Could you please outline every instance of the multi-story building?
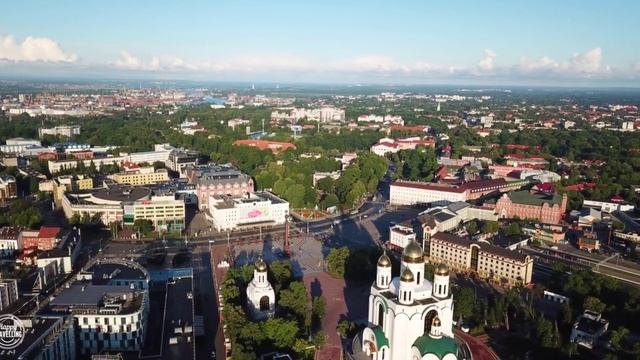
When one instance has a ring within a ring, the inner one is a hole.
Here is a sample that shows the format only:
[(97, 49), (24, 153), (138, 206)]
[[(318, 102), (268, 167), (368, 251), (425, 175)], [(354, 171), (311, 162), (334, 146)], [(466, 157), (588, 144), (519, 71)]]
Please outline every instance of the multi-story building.
[(254, 191), (254, 183), (251, 177), (230, 165), (211, 165), (191, 166), (186, 168), (185, 172), (189, 183), (196, 185), (196, 193), (200, 209), (206, 209), (209, 204), (209, 197), (213, 195), (228, 195), (234, 197), (239, 197)]
[(241, 228), (249, 228), (264, 227), (284, 224), (289, 214), (289, 203), (268, 192), (258, 192), (256, 193), (249, 193), (245, 196), (240, 198), (235, 198), (227, 196), (213, 195), (209, 197), (209, 202), (208, 209), (209, 213), (208, 217), (217, 231), (235, 230)]
[(17, 279), (0, 279), (0, 312), (5, 310), (12, 304), (17, 301), (19, 296), (18, 292)]
[(17, 138), (10, 138), (6, 140), (6, 145), (0, 145), (0, 152), (5, 153), (13, 153), (20, 154), (24, 152), (26, 148), (31, 147), (42, 147), (41, 142), (38, 140), (28, 139), (19, 137)]
[(109, 186), (105, 188), (95, 189), (89, 191), (69, 192), (65, 193), (62, 198), (61, 205), (66, 217), (70, 219), (76, 216), (82, 217), (87, 216), (91, 217), (99, 215), (104, 224), (119, 223), (123, 221), (123, 204), (150, 199), (151, 195), (151, 189), (144, 187), (116, 186)]
[(23, 250), (22, 227), (5, 226), (5, 227), (0, 228), (0, 257), (5, 257), (14, 255), (18, 251)]
[(446, 233), (438, 232), (430, 237), (427, 243), (429, 247), (429, 261), (436, 264), (443, 263), (454, 269), (462, 271), (472, 271), (489, 280), (501, 282), (512, 286), (519, 284), (526, 285), (531, 282), (533, 269), (533, 258), (515, 251), (508, 250), (483, 242), (477, 242), (464, 238)]
[(446, 183), (432, 183), (398, 180), (390, 184), (390, 203), (393, 205), (411, 205), (420, 204), (447, 205), (451, 203), (476, 199), (488, 194), (495, 192), (505, 192), (522, 187), (529, 182), (526, 180), (518, 180), (508, 181), (503, 178), (482, 180), (466, 182), (458, 185), (454, 185)]
[(80, 134), (81, 129), (80, 125), (62, 125), (60, 126), (56, 126), (52, 128), (39, 128), (38, 131), (39, 137), (41, 138), (46, 135), (57, 136), (62, 136), (71, 138), (72, 137)]
[(98, 285), (84, 281), (79, 281), (61, 291), (49, 304), (49, 310), (54, 313), (61, 314), (70, 314), (74, 318), (79, 350), (82, 355), (97, 354), (103, 351), (136, 352), (142, 348), (144, 342), (148, 320), (149, 306), (148, 292), (123, 285)]
[(416, 235), (412, 227), (404, 224), (397, 224), (390, 227), (389, 232), (390, 230), (389, 242), (393, 247), (402, 249), (408, 245), (411, 242), (416, 240)]
[(23, 247), (26, 249), (37, 249), (42, 251), (55, 249), (60, 242), (65, 240), (69, 233), (63, 231), (62, 228), (42, 226), (39, 230), (24, 230), (22, 234)]
[(53, 193), (54, 202), (57, 207), (61, 207), (62, 198), (66, 192), (74, 192), (93, 189), (94, 186), (92, 178), (81, 175), (64, 175), (48, 181), (44, 181), (39, 184), (39, 190)]
[(148, 200), (141, 200), (129, 203), (123, 205), (124, 213), (124, 225), (133, 225), (135, 220), (142, 219), (151, 221), (156, 231), (180, 231), (185, 229), (185, 203), (181, 200), (176, 200), (174, 195), (169, 195), (165, 196), (153, 196)]
[(260, 150), (269, 150), (273, 153), (276, 154), (282, 151), (290, 150), (294, 150), (297, 148), (294, 144), (286, 142), (281, 142), (262, 140), (244, 139), (234, 141), (233, 146), (246, 146), (258, 148)]
[(561, 195), (553, 194), (537, 193), (526, 191), (515, 191), (503, 195), (496, 203), (496, 212), (500, 218), (515, 218), (536, 220), (543, 223), (552, 224), (559, 224), (562, 220), (562, 218), (566, 211), (568, 199), (566, 194)]
[[(127, 154), (122, 154), (119, 156), (95, 157), (91, 159), (81, 160), (85, 167), (95, 166), (98, 170), (102, 166), (115, 164), (119, 165), (125, 162), (129, 162), (138, 164), (143, 163), (147, 163), (151, 164), (155, 162), (160, 162), (165, 163), (171, 161), (171, 154), (178, 149), (168, 144), (156, 144), (153, 151), (142, 152)], [(79, 161), (74, 159), (75, 160), (52, 160), (48, 162), (48, 168), (51, 173), (55, 173), (65, 169), (72, 169), (77, 167)]]
[(74, 322), (72, 316), (48, 316), (38, 315), (33, 317), (20, 319), (25, 329), (25, 336), (22, 342), (14, 351), (14, 358), (20, 360), (76, 360), (76, 345), (74, 327)]
[(116, 183), (126, 185), (148, 185), (168, 181), (169, 177), (167, 169), (158, 169), (156, 170), (152, 167), (138, 167), (138, 168), (131, 170), (114, 174), (110, 176)]
[(376, 155), (383, 156), (388, 153), (396, 153), (402, 150), (412, 150), (420, 146), (431, 147), (435, 147), (436, 140), (432, 138), (409, 137), (409, 138), (398, 139), (384, 138), (380, 139), (379, 141), (370, 148), (370, 151)]
[(0, 202), (4, 202), (10, 199), (17, 198), (17, 185), (16, 180), (13, 176), (7, 175), (0, 175)]

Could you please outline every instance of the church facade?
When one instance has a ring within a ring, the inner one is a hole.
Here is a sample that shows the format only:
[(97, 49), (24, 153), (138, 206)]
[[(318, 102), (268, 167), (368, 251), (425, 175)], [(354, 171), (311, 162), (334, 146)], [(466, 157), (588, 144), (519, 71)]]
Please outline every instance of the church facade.
[(413, 240), (403, 251), (400, 276), (392, 278), (390, 258), (385, 253), (378, 259), (376, 281), (372, 286), (369, 298), (368, 319), (368, 327), (364, 329), (361, 339), (362, 352), (371, 360), (454, 360), (458, 359), (458, 346), (453, 337), (453, 298), (451, 294), (448, 268), (444, 265), (437, 266), (432, 282), (426, 279), (424, 273), (425, 263), (422, 248)]
[(273, 316), (275, 312), (275, 293), (273, 288), (267, 278), (267, 264), (261, 257), (255, 262), (254, 275), (246, 290), (247, 300), (247, 307), (253, 319), (260, 320)]

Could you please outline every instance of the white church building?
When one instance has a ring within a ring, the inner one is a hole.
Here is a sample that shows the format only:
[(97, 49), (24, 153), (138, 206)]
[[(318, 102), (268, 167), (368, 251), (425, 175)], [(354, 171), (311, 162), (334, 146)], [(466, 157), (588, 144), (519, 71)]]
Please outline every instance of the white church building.
[(426, 279), (424, 273), (425, 262), (422, 249), (415, 241), (411, 241), (403, 250), (401, 265), (401, 276), (392, 278), (391, 269), (391, 260), (385, 253), (378, 259), (376, 281), (372, 286), (369, 298), (368, 319), (368, 326), (361, 335), (361, 351), (368, 359), (377, 360), (458, 360), (458, 345), (453, 337), (453, 299), (451, 294), (448, 268), (444, 265), (438, 266), (435, 272), (433, 282)]
[(247, 299), (247, 307), (253, 318), (258, 320), (273, 316), (275, 309), (275, 293), (273, 288), (267, 278), (267, 263), (260, 257), (255, 264), (254, 275), (252, 280), (247, 287), (246, 291)]

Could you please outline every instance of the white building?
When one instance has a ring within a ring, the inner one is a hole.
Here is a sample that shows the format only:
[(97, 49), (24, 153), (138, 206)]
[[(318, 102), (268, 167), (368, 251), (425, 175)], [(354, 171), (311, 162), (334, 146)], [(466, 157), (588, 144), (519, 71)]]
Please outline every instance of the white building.
[(71, 313), (75, 320), (77, 337), (81, 354), (97, 354), (103, 351), (140, 351), (144, 343), (149, 309), (149, 298), (146, 290), (140, 291), (130, 286), (98, 285), (84, 282), (80, 282), (66, 288), (52, 300), (50, 304), (52, 311), (62, 313)]
[(284, 224), (289, 214), (289, 203), (268, 192), (258, 192), (248, 194), (244, 197), (240, 198), (233, 198), (229, 196), (214, 195), (209, 197), (209, 202), (208, 209), (209, 213), (208, 217), (217, 231), (222, 231), (233, 230), (241, 228), (253, 228), (267, 226), (280, 225)]
[(624, 212), (629, 211), (633, 211), (635, 208), (635, 206), (631, 204), (618, 203), (610, 202), (597, 201), (593, 200), (583, 200), (583, 206), (588, 207), (595, 208), (600, 210), (606, 213), (611, 213), (615, 211), (620, 211)]
[(591, 349), (599, 338), (607, 331), (609, 323), (608, 321), (602, 318), (600, 314), (585, 310), (585, 312), (579, 316), (573, 326), (570, 338), (570, 341)]
[(19, 296), (18, 292), (17, 279), (0, 279), (0, 312), (5, 310), (12, 304), (17, 301)]
[(396, 181), (390, 184), (390, 204), (395, 205), (407, 205), (424, 204), (445, 205), (456, 202), (465, 201), (467, 196), (465, 189), (448, 185), (431, 183), (403, 181)]
[(267, 265), (263, 259), (259, 258), (255, 264), (254, 275), (252, 280), (247, 287), (246, 291), (247, 299), (247, 307), (249, 311), (254, 319), (262, 319), (273, 316), (275, 309), (275, 293), (273, 288), (267, 278)]
[(39, 137), (41, 138), (46, 135), (57, 136), (72, 137), (76, 135), (80, 135), (81, 131), (80, 125), (63, 125), (50, 128), (38, 128)]
[(436, 269), (433, 281), (427, 280), (424, 275), (424, 260), (423, 251), (414, 240), (403, 250), (400, 277), (391, 277), (391, 261), (385, 253), (378, 259), (376, 281), (371, 287), (368, 311), (368, 325), (361, 334), (361, 348), (353, 351), (362, 353), (374, 360), (404, 360), (408, 359), (427, 360), (456, 360), (458, 356), (458, 346), (453, 337), (453, 298), (451, 294), (448, 268), (442, 264)]
[(412, 150), (419, 146), (431, 147), (435, 147), (435, 140), (429, 138), (411, 137), (409, 138), (398, 139), (384, 138), (380, 139), (377, 143), (371, 146), (370, 151), (375, 154), (379, 156), (383, 156), (389, 153), (396, 153), (402, 150)]
[(411, 242), (416, 240), (416, 235), (414, 232), (412, 227), (406, 226), (402, 224), (398, 224), (390, 227), (390, 236), (389, 241), (391, 245), (401, 248), (405, 248)]
[(5, 153), (15, 153), (20, 154), (24, 152), (26, 148), (33, 147), (38, 147), (38, 148), (42, 147), (40, 140), (27, 139), (18, 137), (20, 138), (11, 138), (6, 140), (6, 145), (0, 145), (0, 152)]
[(5, 227), (0, 228), (0, 257), (12, 256), (16, 251), (20, 251), (23, 247), (22, 234), (22, 228), (16, 227), (5, 226)]

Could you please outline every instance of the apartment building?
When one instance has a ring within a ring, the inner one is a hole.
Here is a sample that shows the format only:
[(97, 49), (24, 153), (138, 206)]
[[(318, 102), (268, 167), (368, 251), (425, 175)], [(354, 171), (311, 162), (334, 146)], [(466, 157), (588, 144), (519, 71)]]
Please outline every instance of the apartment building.
[(438, 232), (430, 237), (427, 243), (429, 247), (429, 262), (434, 263), (445, 263), (451, 268), (461, 271), (471, 271), (476, 273), (481, 277), (511, 286), (519, 284), (526, 285), (531, 282), (533, 269), (533, 259), (527, 255), (522, 254), (483, 242), (477, 242), (464, 238), (446, 233)]
[(17, 301), (19, 296), (18, 292), (17, 279), (0, 279), (0, 312), (5, 310), (12, 304)]
[(137, 185), (135, 186), (154, 184), (161, 182), (169, 181), (169, 175), (167, 169), (158, 169), (156, 170), (152, 167), (138, 167), (138, 168), (131, 170), (114, 174), (109, 177), (118, 184), (129, 185)]
[(0, 202), (4, 202), (10, 199), (17, 198), (17, 185), (16, 180), (13, 176), (7, 175), (0, 175)]
[(23, 246), (22, 233), (22, 227), (6, 226), (1, 228), (0, 229), (0, 257), (5, 257), (14, 255), (18, 251), (22, 250)]
[(524, 191), (515, 191), (503, 195), (496, 203), (496, 212), (500, 218), (512, 218), (529, 219), (548, 224), (560, 224), (567, 208), (568, 199), (566, 194), (561, 195)]
[(15, 350), (13, 355), (15, 359), (22, 360), (32, 359), (43, 360), (76, 360), (76, 346), (73, 317), (69, 316), (46, 316), (38, 315), (33, 317), (25, 318), (20, 319), (25, 329), (25, 336), (23, 341)]
[(148, 320), (149, 306), (148, 294), (146, 290), (133, 289), (129, 286), (119, 285), (98, 285), (82, 281), (74, 284), (64, 289), (50, 303), (49, 307), (51, 312), (65, 315), (70, 314), (74, 318), (79, 350), (82, 355), (97, 354), (103, 351), (109, 351), (138, 352), (142, 347), (144, 342)]
[(23, 248), (28, 249), (37, 249), (43, 251), (55, 249), (60, 242), (65, 240), (69, 234), (65, 232), (59, 227), (51, 227), (43, 226), (38, 230), (24, 230), (22, 233)]
[(56, 126), (52, 128), (39, 128), (38, 131), (39, 137), (41, 138), (46, 135), (57, 136), (72, 137), (76, 135), (80, 135), (81, 131), (80, 125), (62, 125), (60, 126)]

